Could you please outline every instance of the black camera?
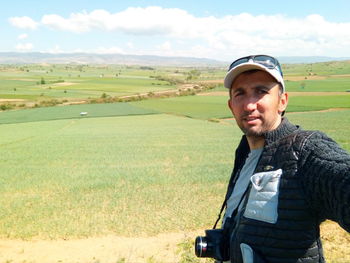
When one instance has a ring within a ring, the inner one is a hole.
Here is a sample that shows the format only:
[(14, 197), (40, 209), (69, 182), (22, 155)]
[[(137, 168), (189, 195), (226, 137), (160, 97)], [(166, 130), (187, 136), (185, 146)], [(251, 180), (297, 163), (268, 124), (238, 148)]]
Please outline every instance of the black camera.
[(213, 229), (209, 230), (205, 230), (206, 236), (198, 236), (195, 241), (195, 253), (197, 257), (204, 257), (213, 258), (220, 261), (225, 261), (229, 260), (229, 245), (228, 238), (225, 234), (223, 229)]

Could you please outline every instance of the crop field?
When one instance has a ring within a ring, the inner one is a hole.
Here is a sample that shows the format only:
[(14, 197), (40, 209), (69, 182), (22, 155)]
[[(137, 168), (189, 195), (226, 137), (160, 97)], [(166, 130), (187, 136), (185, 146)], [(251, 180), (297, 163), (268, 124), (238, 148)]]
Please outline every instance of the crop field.
[[(168, 113), (176, 114), (190, 117), (203, 119), (214, 118), (230, 118), (232, 115), (227, 106), (228, 94), (220, 96), (189, 96), (177, 98), (170, 98), (158, 100), (146, 100), (138, 102), (132, 102), (132, 105), (136, 106)], [(341, 95), (333, 95), (330, 93), (325, 96), (324, 94), (317, 96), (316, 93), (305, 95), (301, 94), (295, 95), (290, 94), (289, 102), (287, 112), (297, 112), (314, 111), (325, 110), (333, 108), (350, 108), (350, 93), (345, 93)]]
[(140, 67), (112, 66), (96, 66), (80, 65), (74, 66), (52, 65), (37, 65), (23, 66), (6, 66), (0, 67), (0, 97), (7, 99), (27, 99), (36, 100), (54, 98), (73, 100), (100, 97), (104, 92), (114, 96), (119, 96), (161, 90), (174, 89), (174, 85), (166, 81), (159, 80), (155, 77), (166, 73), (150, 68), (140, 69)]
[[(51, 107), (38, 107), (0, 112), (0, 168), (0, 262), (45, 262), (44, 247), (51, 252), (50, 262), (206, 262), (195, 258), (192, 246), (193, 238), (213, 225), (225, 194), (228, 179), (233, 166), (234, 150), (242, 136), (227, 107), (227, 94), (221, 86), (204, 94), (115, 103), (70, 105)], [(151, 74), (162, 72), (167, 80), (172, 75), (184, 82), (189, 69), (142, 69), (135, 67), (111, 66), (107, 69), (89, 66), (68, 68), (62, 65), (48, 66), (30, 65), (3, 69), (0, 73), (0, 99), (20, 99), (32, 101), (40, 97), (38, 89), (50, 84), (37, 84), (44, 66), (45, 81), (51, 81), (49, 76), (55, 74), (52, 80), (73, 78), (68, 82), (76, 83), (65, 93), (62, 86), (52, 86), (51, 91), (65, 94), (76, 92), (76, 100), (82, 100), (94, 93), (98, 98), (103, 93), (124, 94), (175, 88), (167, 81), (150, 78)], [(322, 88), (306, 83), (303, 90), (299, 90), (299, 86), (309, 68), (296, 65), (294, 70), (287, 68), (288, 76), (292, 78), (287, 85), (295, 85), (295, 89), (290, 94), (287, 118), (305, 129), (321, 129), (350, 153), (350, 93), (345, 91), (350, 89), (350, 77), (335, 77), (321, 66), (313, 63), (313, 69), (324, 70), (326, 78), (336, 82), (326, 88), (328, 84), (320, 84)], [(350, 262), (350, 236), (333, 223), (328, 221), (322, 225), (321, 234), (324, 244), (327, 262), (334, 263)], [(194, 83), (215, 80), (224, 75), (222, 69), (215, 71), (206, 69)], [(136, 82), (128, 82), (126, 76), (131, 76)], [(342, 72), (337, 65), (337, 73), (344, 74), (350, 71)], [(78, 241), (81, 246), (83, 256), (79, 254)], [(136, 251), (133, 245), (146, 248)], [(119, 74), (114, 83), (113, 74)], [(166, 255), (158, 254), (161, 249)], [(169, 259), (173, 252), (178, 253)]]
[(40, 121), (45, 121), (63, 119), (76, 119), (91, 118), (102, 117), (140, 115), (144, 115), (157, 113), (157, 111), (150, 109), (146, 109), (135, 106), (128, 103), (111, 103), (107, 104), (89, 104), (73, 105), (58, 107), (36, 108), (29, 109), (25, 110), (14, 111), (10, 111), (2, 113), (0, 120), (0, 124), (13, 123), (33, 122)]

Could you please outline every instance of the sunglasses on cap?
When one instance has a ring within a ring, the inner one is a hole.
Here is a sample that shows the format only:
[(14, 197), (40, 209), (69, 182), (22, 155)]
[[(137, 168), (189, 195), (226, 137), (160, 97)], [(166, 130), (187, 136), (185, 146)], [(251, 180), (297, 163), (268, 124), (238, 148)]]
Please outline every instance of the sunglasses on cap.
[(265, 55), (254, 55), (252, 56), (248, 56), (240, 58), (234, 61), (230, 66), (228, 71), (237, 66), (244, 63), (252, 62), (263, 65), (264, 66), (269, 69), (272, 69), (277, 68), (277, 69), (280, 73), (282, 77), (283, 75), (283, 73), (280, 65), (277, 59), (271, 56)]

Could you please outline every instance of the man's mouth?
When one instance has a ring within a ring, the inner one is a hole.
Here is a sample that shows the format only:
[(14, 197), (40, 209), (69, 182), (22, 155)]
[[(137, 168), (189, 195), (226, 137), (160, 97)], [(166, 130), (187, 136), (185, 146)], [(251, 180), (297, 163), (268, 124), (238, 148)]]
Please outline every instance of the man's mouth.
[(244, 117), (243, 118), (244, 122), (245, 121), (249, 124), (255, 124), (256, 121), (261, 119), (260, 118), (259, 116), (246, 116)]

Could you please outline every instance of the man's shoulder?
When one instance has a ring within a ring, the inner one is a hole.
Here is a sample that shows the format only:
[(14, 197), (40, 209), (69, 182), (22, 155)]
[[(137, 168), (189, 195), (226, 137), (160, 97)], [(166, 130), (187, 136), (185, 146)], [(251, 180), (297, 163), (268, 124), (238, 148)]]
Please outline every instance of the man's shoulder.
[(325, 133), (321, 131), (317, 130), (301, 130), (297, 132), (297, 134), (295, 142), (297, 146), (299, 142), (299, 151), (303, 153), (303, 155), (308, 155), (310, 154), (315, 155), (322, 159), (340, 159), (344, 158), (348, 160), (350, 157), (349, 153), (345, 150), (334, 140)]
[(293, 151), (297, 156), (302, 152), (306, 153), (313, 152), (332, 154), (334, 152), (338, 152), (342, 154), (347, 154), (347, 152), (340, 147), (336, 141), (331, 138), (325, 133), (321, 131), (317, 130), (304, 130), (298, 127), (298, 129), (284, 137), (277, 143), (280, 145), (289, 145)]

